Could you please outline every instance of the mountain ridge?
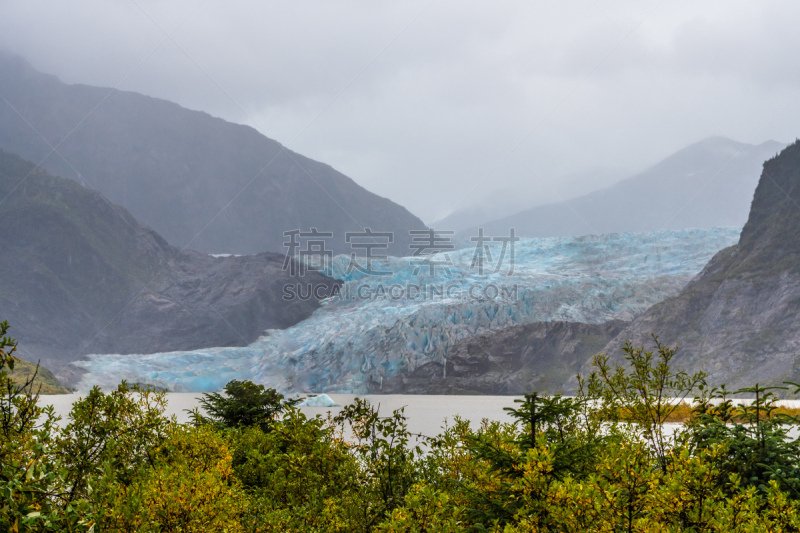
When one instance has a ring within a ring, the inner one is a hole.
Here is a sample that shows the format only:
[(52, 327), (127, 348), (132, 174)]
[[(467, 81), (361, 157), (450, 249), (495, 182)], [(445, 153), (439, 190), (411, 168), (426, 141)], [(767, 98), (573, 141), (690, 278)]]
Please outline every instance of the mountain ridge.
[[(758, 145), (748, 145), (717, 136), (692, 144), (645, 170), (606, 188), (563, 202), (538, 206), (483, 224), (484, 229), (488, 234), (507, 235), (510, 228), (514, 228), (517, 235), (525, 237), (541, 237), (654, 231), (665, 229), (708, 228), (718, 226), (740, 227), (746, 222), (750, 202), (763, 161), (786, 145), (773, 141), (766, 141)], [(476, 226), (460, 233), (460, 238), (477, 234)]]
[(191, 111), (172, 102), (127, 91), (61, 83), (57, 77), (36, 72), (23, 58), (0, 54), (0, 147), (36, 162), (51, 173), (87, 184), (114, 202), (126, 207), (139, 220), (159, 232), (172, 244), (210, 253), (250, 254), (265, 251), (284, 251), (284, 231), (317, 229), (335, 233), (328, 246), (336, 253), (350, 253), (344, 233), (369, 227), (374, 231), (392, 231), (396, 236), (388, 251), (400, 255), (407, 255), (410, 229), (425, 229), (425, 225), (405, 208), (366, 190), (330, 166), (297, 154), (251, 127), (231, 123), (201, 111)]
[[(138, 223), (124, 208), (116, 206), (96, 191), (88, 190), (74, 181), (53, 176), (16, 156), (0, 149), (0, 216), (4, 221), (0, 247), (5, 252), (0, 265), (0, 309), (13, 328), (24, 359), (41, 362), (68, 384), (76, 378), (66, 365), (90, 353), (145, 353), (216, 346), (247, 345), (267, 330), (285, 328), (309, 316), (320, 305), (316, 299), (283, 301), (283, 285), (299, 283), (301, 279), (284, 270), (284, 255), (265, 253), (249, 256), (215, 258), (198, 252), (174, 247), (153, 230)], [(302, 282), (323, 285), (330, 291), (339, 283), (316, 272), (306, 272)]]

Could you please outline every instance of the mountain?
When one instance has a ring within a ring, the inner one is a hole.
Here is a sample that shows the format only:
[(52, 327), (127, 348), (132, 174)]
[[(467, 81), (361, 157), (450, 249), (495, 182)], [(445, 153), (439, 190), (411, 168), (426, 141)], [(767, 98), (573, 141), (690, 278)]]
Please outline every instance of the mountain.
[[(757, 146), (736, 142), (726, 138), (712, 137), (683, 149), (650, 168), (610, 187), (563, 202), (536, 207), (484, 224), (485, 235), (509, 235), (509, 228), (515, 228), (516, 235), (528, 237), (573, 236), (579, 235), (655, 231), (667, 229), (704, 228), (719, 226), (741, 227), (746, 220), (749, 207), (763, 161), (773, 156), (786, 145), (773, 141), (768, 141)], [(461, 237), (477, 234), (477, 225), (461, 233)]]
[(286, 328), (306, 318), (320, 305), (315, 298), (284, 300), (284, 285), (301, 282), (325, 286), (329, 294), (337, 282), (314, 272), (307, 272), (302, 281), (283, 269), (284, 255), (268, 253), (237, 257), (216, 257), (171, 246), (156, 232), (138, 223), (124, 208), (114, 205), (97, 192), (85, 188), (71, 180), (55, 177), (14, 155), (0, 149), (0, 217), (3, 221), (0, 233), (0, 316), (11, 324), (13, 336), (19, 341), (20, 358), (41, 362), (67, 383), (75, 378), (63, 365), (91, 353), (145, 353), (217, 346), (247, 345), (269, 328)]
[(171, 244), (210, 253), (252, 254), (264, 251), (285, 252), (283, 231), (316, 229), (334, 234), (326, 242), (326, 247), (336, 253), (350, 253), (351, 247), (345, 241), (345, 232), (366, 229), (396, 234), (389, 251), (400, 256), (409, 254), (409, 229), (426, 229), (423, 223), (401, 206), (367, 191), (329, 166), (301, 156), (247, 126), (233, 124), (202, 112), (187, 110), (174, 103), (133, 93), (83, 85), (66, 85), (53, 76), (39, 73), (18, 56), (0, 55), (0, 148), (16, 153), (56, 175), (67, 177), (96, 189), (112, 201), (128, 209), (137, 219), (159, 232)]
[(618, 334), (628, 322), (619, 319), (599, 324), (557, 321), (517, 325), (460, 340), (449, 352), (444, 370), (442, 363), (429, 362), (403, 375), (397, 375), (379, 383), (370, 382), (370, 392), (378, 394), (402, 393), (425, 394), (499, 394), (522, 395), (535, 390), (554, 394), (563, 392), (563, 384), (580, 370), (583, 363), (603, 348), (607, 342)]
[(447, 215), (431, 223), (431, 227), (443, 230), (452, 230), (458, 233), (471, 228), (481, 226), (506, 216), (510, 213), (516, 213), (532, 207), (549, 204), (604, 188), (619, 181), (626, 174), (621, 170), (602, 167), (595, 167), (583, 172), (567, 174), (545, 187), (530, 191), (522, 191), (510, 188), (489, 190), (477, 189), (460, 203), (458, 207)]
[(488, 221), (496, 219), (500, 213), (513, 212), (519, 210), (522, 206), (516, 203), (511, 204), (496, 202), (491, 202), (486, 204), (471, 205), (457, 210), (442, 218), (431, 223), (430, 226), (438, 230), (454, 231), (458, 233), (467, 229), (474, 227), (476, 221)]
[(604, 348), (607, 353), (618, 357), (625, 339), (637, 345), (652, 345), (649, 338), (651, 332), (658, 334), (662, 342), (681, 346), (675, 357), (675, 366), (693, 372), (700, 370), (707, 371), (713, 384), (725, 383), (731, 390), (744, 386), (778, 384), (785, 380), (800, 381), (800, 143), (796, 142), (764, 164), (749, 214), (738, 244), (720, 251), (680, 294), (655, 305), (635, 320)]

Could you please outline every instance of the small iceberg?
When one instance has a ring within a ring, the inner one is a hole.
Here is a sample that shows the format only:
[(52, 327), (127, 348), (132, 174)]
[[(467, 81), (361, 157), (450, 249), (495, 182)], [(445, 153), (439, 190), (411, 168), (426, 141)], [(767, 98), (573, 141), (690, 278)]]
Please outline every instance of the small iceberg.
[(298, 406), (317, 407), (338, 407), (339, 405), (335, 403), (335, 401), (326, 394), (318, 394), (320, 395), (312, 396), (306, 398), (298, 404)]

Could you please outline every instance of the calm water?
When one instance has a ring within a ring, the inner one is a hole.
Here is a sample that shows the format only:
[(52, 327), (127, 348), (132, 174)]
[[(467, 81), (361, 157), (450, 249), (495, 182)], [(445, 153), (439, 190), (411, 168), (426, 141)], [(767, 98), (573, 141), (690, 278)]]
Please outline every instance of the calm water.
[[(513, 407), (515, 397), (507, 396), (391, 395), (358, 395), (379, 408), (380, 413), (385, 416), (389, 415), (394, 409), (405, 408), (409, 431), (428, 436), (439, 434), (446, 419), (451, 420), (456, 414), (476, 425), (484, 418), (508, 422), (512, 420), (502, 408)], [(199, 406), (199, 393), (168, 393), (167, 415), (175, 414), (180, 422), (185, 422), (190, 419), (184, 409), (192, 409)], [(68, 395), (49, 395), (41, 397), (42, 403), (52, 405), (65, 422), (73, 402), (81, 396), (79, 393)], [(304, 407), (299, 408), (308, 416), (319, 414), (324, 417), (329, 412), (335, 415), (342, 407)], [(328, 394), (340, 406), (350, 404), (357, 395), (347, 394)]]
[[(440, 395), (358, 395), (379, 408), (380, 414), (387, 416), (395, 409), (404, 408), (408, 421), (408, 428), (410, 432), (427, 436), (435, 436), (440, 432), (446, 420), (451, 420), (456, 414), (469, 421), (476, 427), (485, 418), (509, 423), (511, 419), (503, 408), (515, 406), (514, 401), (517, 397), (507, 396), (462, 396)], [(179, 422), (186, 422), (190, 419), (184, 409), (192, 409), (199, 406), (199, 393), (168, 393), (167, 415), (176, 415)], [(53, 405), (55, 410), (65, 422), (73, 402), (80, 397), (80, 393), (71, 395), (49, 395), (41, 397), (42, 403)], [(328, 412), (336, 415), (342, 407), (304, 407), (299, 408), (308, 416), (320, 415), (325, 417)], [(357, 395), (347, 394), (328, 394), (340, 406), (350, 404)], [(784, 400), (780, 404), (800, 408), (800, 401)], [(669, 424), (677, 428), (678, 424)], [(798, 434), (796, 429), (793, 434)]]

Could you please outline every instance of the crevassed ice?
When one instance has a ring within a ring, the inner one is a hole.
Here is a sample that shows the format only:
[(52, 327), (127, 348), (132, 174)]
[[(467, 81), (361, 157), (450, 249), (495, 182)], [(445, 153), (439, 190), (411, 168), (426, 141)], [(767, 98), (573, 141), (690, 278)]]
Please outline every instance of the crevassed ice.
[(513, 265), (508, 247), (501, 265), (502, 242), (492, 242), (483, 252), (483, 274), (479, 272), (474, 246), (427, 258), (435, 265), (432, 276), (425, 257), (385, 258), (371, 262), (371, 271), (386, 271), (392, 275), (374, 276), (350, 267), (350, 256), (336, 256), (326, 273), (344, 282), (341, 292), (328, 300), (308, 319), (286, 330), (270, 330), (250, 346), (140, 355), (92, 355), (77, 364), (87, 370), (78, 388), (84, 390), (95, 384), (113, 388), (121, 379), (151, 384), (174, 391), (217, 391), (232, 379), (249, 379), (289, 392), (365, 392), (368, 384), (430, 362), (445, 363), (449, 348), (464, 338), (519, 324), (556, 320), (598, 323), (616, 318), (629, 320), (657, 302), (676, 294), (718, 251), (739, 241), (739, 228), (716, 228), (708, 230), (688, 230), (562, 238), (524, 239), (514, 244)]

